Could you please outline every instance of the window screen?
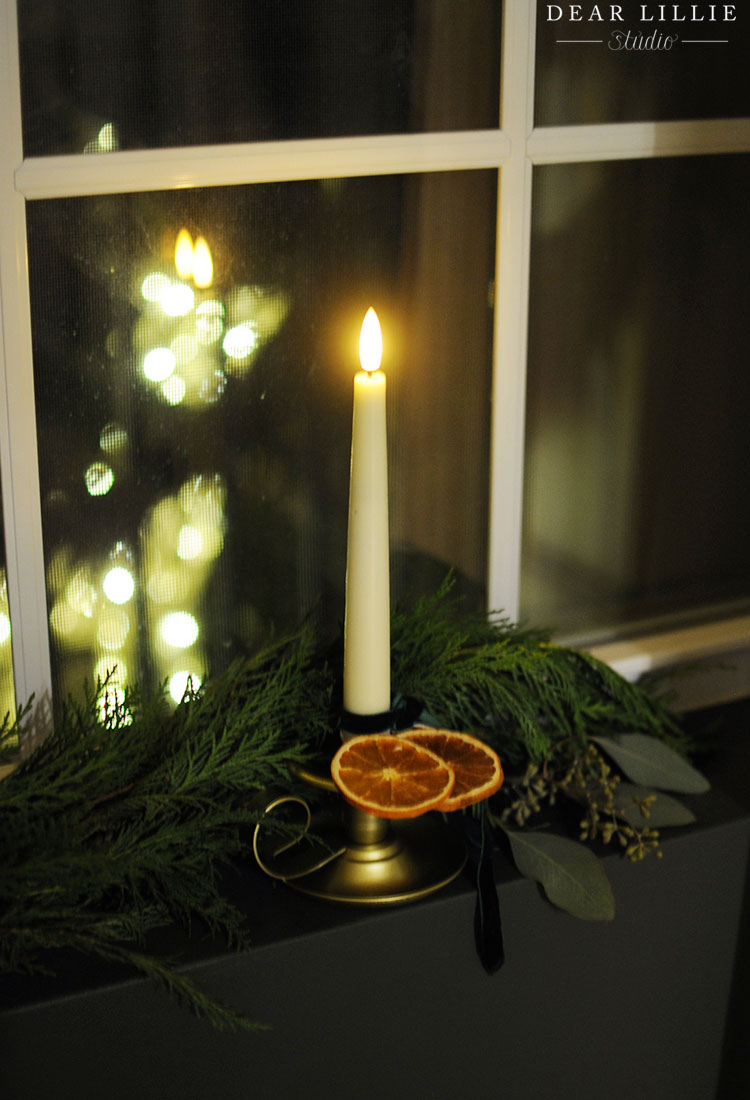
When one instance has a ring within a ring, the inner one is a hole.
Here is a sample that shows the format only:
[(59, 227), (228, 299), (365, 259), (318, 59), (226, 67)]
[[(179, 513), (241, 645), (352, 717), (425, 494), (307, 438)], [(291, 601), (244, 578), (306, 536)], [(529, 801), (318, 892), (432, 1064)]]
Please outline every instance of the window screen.
[(467, 4), (461, 0), (282, 0), (107, 0), (20, 0), (19, 18), (24, 144), (25, 156), (336, 136), (490, 128), (498, 124), (501, 3), (495, 0)]

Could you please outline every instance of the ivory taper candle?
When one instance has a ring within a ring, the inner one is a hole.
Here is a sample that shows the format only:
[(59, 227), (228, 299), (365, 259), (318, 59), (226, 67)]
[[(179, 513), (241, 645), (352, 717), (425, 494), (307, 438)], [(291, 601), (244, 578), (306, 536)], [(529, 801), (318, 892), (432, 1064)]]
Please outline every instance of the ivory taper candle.
[(386, 398), (386, 378), (380, 367), (382, 356), (382, 336), (376, 312), (371, 307), (364, 318), (360, 338), (360, 360), (363, 369), (355, 374), (352, 432), (347, 549), (343, 700), (344, 710), (356, 715), (371, 716), (387, 712), (390, 707), (390, 608)]

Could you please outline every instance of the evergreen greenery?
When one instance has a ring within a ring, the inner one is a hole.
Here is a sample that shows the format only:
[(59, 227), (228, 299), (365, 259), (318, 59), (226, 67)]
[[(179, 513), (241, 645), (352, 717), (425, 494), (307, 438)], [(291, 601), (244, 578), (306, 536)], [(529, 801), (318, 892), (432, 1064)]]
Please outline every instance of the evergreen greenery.
[(594, 734), (636, 730), (659, 737), (674, 747), (684, 749), (684, 738), (677, 719), (664, 704), (629, 682), (589, 654), (553, 645), (545, 631), (524, 629), (501, 617), (462, 613), (460, 603), (450, 597), (452, 584), (450, 576), (435, 595), (421, 600), (412, 609), (398, 609), (393, 617), (392, 636), (393, 683), (399, 692), (417, 697), (439, 725), (475, 733), (494, 747), (504, 762), (513, 766), (544, 760), (559, 740), (570, 740), (582, 750)]
[[(217, 1026), (253, 1026), (230, 1008), (219, 1006), (144, 948), (149, 931), (176, 920), (189, 928), (196, 916), (238, 948), (247, 943), (242, 914), (221, 894), (221, 866), (247, 851), (246, 831), (260, 816), (251, 803), (253, 793), (290, 783), (290, 766), (304, 762), (327, 727), (330, 688), (321, 668), (311, 668), (312, 641), (307, 631), (252, 660), (232, 667), (203, 691), (189, 691), (177, 709), (169, 708), (164, 692), (146, 701), (135, 690), (102, 706), (107, 684), (87, 692), (83, 703), (68, 701), (52, 735), (0, 785), (0, 972), (44, 969), (46, 949), (68, 947), (132, 966), (156, 980)], [(2, 737), (8, 743), (16, 732), (6, 721)]]
[[(261, 791), (295, 788), (294, 767), (329, 760), (341, 707), (342, 643), (322, 654), (310, 631), (305, 629), (250, 660), (238, 663), (172, 708), (163, 692), (146, 699), (134, 689), (102, 706), (107, 684), (86, 692), (83, 703), (68, 700), (50, 737), (0, 784), (0, 972), (45, 969), (51, 948), (71, 948), (126, 964), (151, 977), (219, 1028), (257, 1026), (230, 1008), (216, 1003), (148, 949), (148, 934), (158, 926), (178, 922), (189, 928), (196, 917), (238, 949), (248, 945), (243, 916), (222, 892), (221, 868), (248, 853), (248, 831), (259, 819)], [(668, 756), (658, 760), (659, 774), (669, 775), (673, 750), (686, 748), (678, 722), (668, 708), (587, 654), (552, 645), (544, 632), (523, 629), (501, 618), (465, 613), (451, 594), (450, 578), (435, 595), (394, 611), (392, 626), (392, 670), (396, 707), (431, 723), (476, 733), (498, 750), (508, 777), (489, 818), (508, 834), (514, 854), (521, 851), (515, 826), (524, 827), (523, 871), (544, 882), (544, 870), (536, 874), (534, 835), (525, 828), (540, 806), (563, 794), (585, 806), (582, 836), (625, 839), (633, 859), (656, 846), (658, 835), (646, 819), (653, 797), (639, 787), (634, 798), (644, 817), (634, 822), (630, 802), (617, 801), (599, 750), (649, 757), (652, 741)], [(13, 726), (6, 721), (0, 736), (0, 750), (13, 744), (27, 712)], [(620, 746), (617, 738), (638, 732), (638, 746)], [(577, 908), (549, 889), (551, 899), (577, 913)], [(565, 860), (563, 839), (554, 845), (554, 858)]]

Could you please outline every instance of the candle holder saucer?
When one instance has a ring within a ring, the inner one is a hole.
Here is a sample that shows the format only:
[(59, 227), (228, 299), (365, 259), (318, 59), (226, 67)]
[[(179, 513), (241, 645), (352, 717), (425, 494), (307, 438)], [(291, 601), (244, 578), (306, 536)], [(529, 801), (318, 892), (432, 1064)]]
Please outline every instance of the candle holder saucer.
[(262, 823), (255, 828), (253, 847), (257, 862), (265, 873), (303, 894), (345, 904), (371, 906), (402, 904), (426, 897), (445, 886), (458, 876), (466, 862), (464, 839), (433, 812), (405, 821), (389, 821), (356, 809), (344, 801), (329, 777), (300, 769), (297, 776), (318, 788), (336, 794), (336, 803), (314, 817), (305, 799), (297, 796), (281, 796), (267, 804), (266, 813), (272, 813), (285, 806), (303, 814), (297, 833), (290, 839), (264, 835)]

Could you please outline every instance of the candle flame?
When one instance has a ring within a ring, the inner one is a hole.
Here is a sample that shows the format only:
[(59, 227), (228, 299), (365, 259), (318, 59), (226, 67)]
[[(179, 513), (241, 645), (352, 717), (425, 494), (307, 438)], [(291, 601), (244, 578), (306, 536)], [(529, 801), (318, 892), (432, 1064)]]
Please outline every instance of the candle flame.
[(213, 263), (209, 247), (205, 239), (200, 235), (195, 242), (192, 261), (193, 277), (196, 286), (200, 288), (206, 288), (210, 286), (213, 278)]
[(175, 264), (178, 274), (182, 279), (186, 279), (191, 276), (193, 268), (193, 244), (191, 236), (187, 229), (183, 228), (178, 234), (175, 247)]
[(359, 349), (362, 368), (366, 371), (373, 372), (379, 369), (382, 357), (382, 334), (378, 318), (374, 309), (370, 307), (365, 316), (361, 328)]

